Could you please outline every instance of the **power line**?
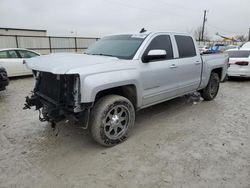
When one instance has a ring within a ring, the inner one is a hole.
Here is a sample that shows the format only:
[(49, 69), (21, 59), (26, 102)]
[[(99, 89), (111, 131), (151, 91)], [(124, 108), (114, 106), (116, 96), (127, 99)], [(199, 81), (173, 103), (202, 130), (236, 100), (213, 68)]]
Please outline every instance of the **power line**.
[(249, 27), (249, 32), (248, 41), (250, 41), (250, 29)]

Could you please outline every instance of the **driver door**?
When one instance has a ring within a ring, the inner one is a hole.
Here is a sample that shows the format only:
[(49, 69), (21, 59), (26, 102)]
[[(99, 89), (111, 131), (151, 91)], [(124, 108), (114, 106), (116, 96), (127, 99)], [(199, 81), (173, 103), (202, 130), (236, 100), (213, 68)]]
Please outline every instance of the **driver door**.
[(149, 105), (163, 101), (175, 96), (178, 88), (178, 84), (176, 81), (177, 70), (175, 65), (176, 61), (173, 55), (173, 49), (170, 35), (161, 34), (163, 35), (158, 35), (153, 38), (144, 53), (143, 56), (147, 55), (150, 50), (166, 50), (167, 54), (166, 58), (153, 60), (149, 62), (140, 64), (143, 92), (143, 100), (142, 98), (143, 107)]

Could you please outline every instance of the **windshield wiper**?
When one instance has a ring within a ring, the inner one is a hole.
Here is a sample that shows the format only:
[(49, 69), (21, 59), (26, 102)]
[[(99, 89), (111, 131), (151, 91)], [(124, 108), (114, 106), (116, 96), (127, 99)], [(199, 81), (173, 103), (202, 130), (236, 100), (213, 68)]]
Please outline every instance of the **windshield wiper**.
[(115, 57), (115, 56), (107, 54), (98, 53), (94, 54), (89, 53), (85, 53), (85, 54), (90, 55), (95, 55), (104, 56)]

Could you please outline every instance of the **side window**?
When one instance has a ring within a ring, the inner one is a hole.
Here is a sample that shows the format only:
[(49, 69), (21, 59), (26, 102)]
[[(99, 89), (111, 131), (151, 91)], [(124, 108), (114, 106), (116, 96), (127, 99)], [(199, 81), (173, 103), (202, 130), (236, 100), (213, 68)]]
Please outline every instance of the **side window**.
[(27, 56), (31, 57), (30, 58), (38, 56), (39, 55), (33, 52), (27, 51)]
[(192, 37), (189, 36), (175, 35), (175, 37), (178, 49), (179, 54), (179, 58), (183, 58), (196, 56), (196, 51), (194, 43)]
[(17, 53), (13, 50), (9, 50), (8, 52), (7, 50), (8, 56), (8, 58), (18, 58), (18, 57)]
[(160, 36), (156, 36), (151, 42), (144, 53), (144, 55), (148, 53), (151, 50), (157, 50), (161, 49), (162, 50), (166, 50), (167, 54), (166, 60), (167, 59), (173, 59), (173, 52), (171, 40), (169, 35), (158, 35)]
[(24, 58), (29, 58), (33, 57), (38, 56), (37, 54), (29, 51), (20, 50), (18, 51), (21, 57)]
[(1, 51), (0, 54), (0, 59), (7, 58), (8, 58), (8, 56), (7, 51)]

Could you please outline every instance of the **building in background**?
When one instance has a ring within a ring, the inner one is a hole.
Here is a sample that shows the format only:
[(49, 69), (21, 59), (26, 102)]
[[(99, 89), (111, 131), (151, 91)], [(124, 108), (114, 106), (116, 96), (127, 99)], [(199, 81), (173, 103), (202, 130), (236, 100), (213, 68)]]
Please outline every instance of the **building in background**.
[(47, 30), (43, 30), (29, 29), (13, 28), (0, 28), (0, 35), (15, 35), (30, 36), (46, 36), (47, 34)]

